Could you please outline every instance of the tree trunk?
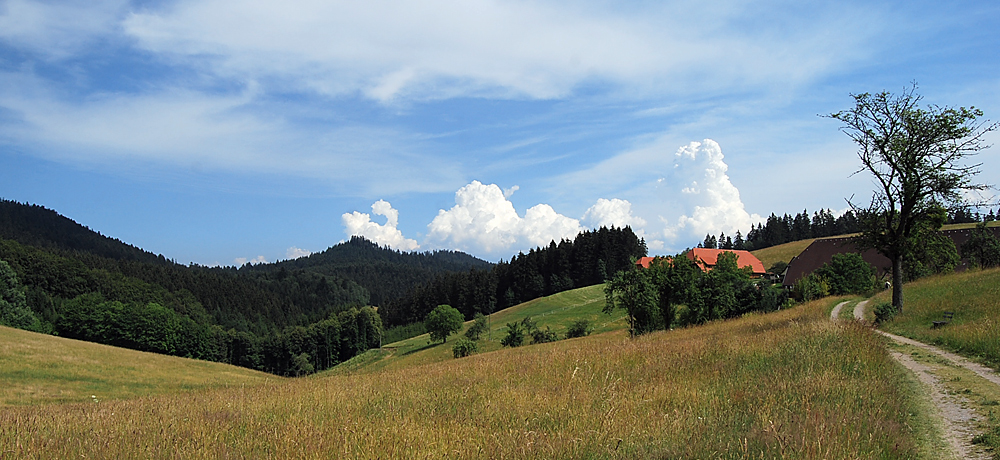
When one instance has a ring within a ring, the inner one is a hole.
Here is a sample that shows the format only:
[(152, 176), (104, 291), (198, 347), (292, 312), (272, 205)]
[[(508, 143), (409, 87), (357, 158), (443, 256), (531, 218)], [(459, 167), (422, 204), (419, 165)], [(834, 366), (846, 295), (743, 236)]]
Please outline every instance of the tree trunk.
[(903, 306), (903, 279), (902, 262), (903, 258), (902, 254), (896, 254), (892, 259), (892, 305), (896, 308), (898, 312), (902, 312)]

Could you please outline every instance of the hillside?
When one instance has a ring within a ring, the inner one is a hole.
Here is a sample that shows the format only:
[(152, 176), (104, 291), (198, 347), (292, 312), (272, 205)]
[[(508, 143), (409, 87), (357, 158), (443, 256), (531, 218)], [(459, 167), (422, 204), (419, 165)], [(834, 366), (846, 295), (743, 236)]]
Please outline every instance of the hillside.
[(356, 237), (309, 257), (275, 263), (229, 267), (184, 266), (96, 233), (46, 207), (3, 201), (0, 207), (0, 233), (14, 239), (0, 239), (0, 260), (11, 267), (3, 270), (4, 283), (10, 283), (17, 294), (17, 315), (3, 323), (41, 332), (135, 349), (224, 362), (282, 375), (296, 375), (324, 369), (377, 345), (380, 325), (401, 326), (421, 321), (428, 311), (441, 303), (456, 306), (470, 319), (477, 311), (487, 312), (571, 288), (596, 284), (615, 271), (629, 267), (631, 258), (645, 254), (645, 244), (627, 227), (581, 232), (573, 241), (565, 240), (512, 257), (511, 261), (494, 265), (457, 251), (405, 253)]
[(24, 245), (46, 248), (83, 252), (110, 259), (136, 261), (153, 264), (166, 264), (171, 263), (163, 257), (151, 253), (113, 238), (102, 235), (50, 209), (34, 204), (20, 203), (0, 198), (0, 239), (16, 241)]
[(246, 265), (239, 270), (254, 273), (274, 273), (300, 271), (349, 280), (364, 288), (369, 293), (368, 303), (381, 306), (390, 301), (404, 297), (415, 288), (429, 283), (442, 274), (466, 272), (472, 269), (489, 270), (493, 264), (458, 251), (404, 252), (381, 246), (364, 238), (355, 236), (326, 250), (301, 258), (266, 264)]
[[(518, 322), (529, 315), (541, 329), (549, 328), (561, 338), (565, 337), (566, 330), (573, 321), (584, 319), (589, 321), (595, 334), (627, 329), (624, 312), (620, 309), (609, 315), (601, 312), (605, 305), (604, 285), (597, 285), (564, 292), (526, 302), (490, 315), (490, 330), (484, 333), (478, 343), (480, 354), (503, 349), (500, 341), (506, 335), (507, 323)], [(355, 372), (371, 372), (384, 369), (399, 369), (416, 365), (453, 360), (452, 344), (461, 337), (473, 322), (468, 320), (458, 334), (450, 336), (446, 343), (429, 344), (429, 335), (425, 334), (383, 346), (383, 350), (373, 350), (356, 358), (354, 362), (345, 363), (330, 370), (330, 375)], [(530, 344), (530, 337), (525, 342)]]
[(766, 269), (770, 269), (775, 263), (780, 262), (789, 263), (795, 257), (807, 248), (815, 239), (805, 239), (753, 251), (751, 251), (762, 263)]
[(908, 389), (910, 385), (871, 331), (850, 325), (840, 326), (826, 320), (829, 300), (778, 312), (628, 339), (622, 331), (370, 373), (288, 380), (272, 385), (198, 391), (118, 401), (11, 409), (0, 412), (0, 442), (16, 457), (56, 457), (145, 458), (166, 452), (185, 458), (254, 457), (283, 458), (414, 458), (418, 457), (483, 458), (710, 458), (721, 452), (765, 458), (932, 458), (924, 449), (934, 442)]
[(52, 403), (93, 403), (164, 394), (174, 394), (237, 386), (250, 386), (279, 383), (281, 379), (271, 375), (234, 366), (197, 360), (141, 352), (25, 331), (0, 326), (0, 394), (0, 406), (45, 404)]

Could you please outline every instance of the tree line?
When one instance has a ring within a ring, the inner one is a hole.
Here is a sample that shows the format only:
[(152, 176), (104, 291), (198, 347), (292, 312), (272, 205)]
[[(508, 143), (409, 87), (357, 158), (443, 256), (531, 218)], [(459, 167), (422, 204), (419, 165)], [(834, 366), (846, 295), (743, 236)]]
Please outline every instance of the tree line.
[(423, 322), (427, 314), (438, 306), (447, 304), (458, 310), (466, 320), (473, 318), (476, 313), (487, 314), (530, 300), (571, 289), (602, 283), (617, 272), (632, 267), (635, 259), (646, 255), (647, 249), (644, 241), (629, 228), (602, 228), (580, 232), (573, 240), (564, 239), (557, 243), (553, 240), (548, 246), (532, 249), (526, 254), (520, 253), (506, 262), (502, 260), (490, 269), (471, 269), (465, 272), (440, 274), (428, 284), (417, 287), (410, 295), (381, 305), (379, 312), (388, 327), (404, 325)]
[(718, 237), (708, 234), (698, 247), (714, 249), (756, 250), (804, 239), (826, 237), (859, 232), (858, 218), (851, 210), (836, 218), (830, 209), (814, 212), (811, 217), (807, 209), (792, 216), (787, 213), (780, 217), (772, 213), (765, 222), (753, 225), (745, 237), (739, 229), (734, 236), (728, 236), (722, 231)]

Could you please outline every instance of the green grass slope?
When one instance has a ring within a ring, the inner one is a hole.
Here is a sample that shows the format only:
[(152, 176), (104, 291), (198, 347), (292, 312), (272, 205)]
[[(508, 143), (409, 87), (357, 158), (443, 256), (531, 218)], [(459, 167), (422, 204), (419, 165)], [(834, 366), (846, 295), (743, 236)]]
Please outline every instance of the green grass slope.
[(0, 326), (0, 406), (100, 401), (213, 388), (260, 384), (281, 381), (280, 377), (229, 365), (136, 351), (19, 330)]
[[(579, 319), (589, 319), (595, 334), (627, 328), (624, 312), (620, 310), (610, 315), (601, 312), (605, 305), (604, 285), (596, 285), (563, 292), (526, 302), (490, 315), (490, 331), (484, 334), (478, 342), (479, 353), (494, 351), (503, 348), (499, 341), (506, 335), (506, 323), (520, 321), (527, 316), (531, 316), (542, 330), (548, 327), (562, 338), (570, 324)], [(332, 369), (328, 373), (336, 374), (348, 372), (396, 369), (453, 359), (452, 344), (461, 337), (472, 323), (468, 321), (458, 335), (451, 335), (446, 343), (430, 343), (428, 333), (384, 346), (383, 350), (372, 350)], [(530, 337), (526, 337), (526, 344), (530, 342)]]
[[(965, 272), (926, 278), (904, 285), (904, 310), (890, 321), (882, 326), (885, 330), (923, 342), (939, 345), (964, 355), (978, 359), (990, 366), (1000, 369), (1000, 296), (1000, 269), (970, 270)], [(955, 313), (950, 323), (938, 328), (932, 328), (933, 322), (942, 320), (942, 314), (947, 310)], [(891, 301), (891, 291), (885, 291), (874, 298), (873, 303)]]

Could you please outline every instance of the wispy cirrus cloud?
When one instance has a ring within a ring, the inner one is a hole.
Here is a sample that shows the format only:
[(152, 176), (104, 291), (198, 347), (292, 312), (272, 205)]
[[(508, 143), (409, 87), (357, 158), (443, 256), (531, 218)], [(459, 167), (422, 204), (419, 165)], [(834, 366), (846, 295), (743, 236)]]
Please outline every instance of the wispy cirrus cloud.
[[(223, 0), (196, 1), (182, 0), (166, 6), (135, 12), (123, 20), (123, 30), (146, 50), (178, 60), (194, 60), (211, 72), (226, 76), (247, 75), (299, 85), (330, 95), (358, 91), (382, 102), (399, 97), (420, 99), (465, 96), (552, 98), (568, 95), (577, 85), (594, 78), (618, 83), (639, 91), (674, 92), (682, 82), (692, 90), (734, 85), (788, 85), (809, 79), (860, 53), (855, 45), (874, 32), (853, 20), (861, 6), (845, 4), (803, 16), (798, 11), (794, 22), (781, 20), (791, 15), (782, 5), (748, 6), (735, 1), (712, 4), (680, 2), (636, 11), (600, 3), (576, 2), (571, 9), (560, 3), (439, 0), (429, 1), (410, 0), (381, 5), (340, 1), (242, 2), (238, 8)], [(776, 22), (783, 26), (762, 34), (747, 31)], [(824, 40), (822, 31), (838, 35), (838, 40)]]

